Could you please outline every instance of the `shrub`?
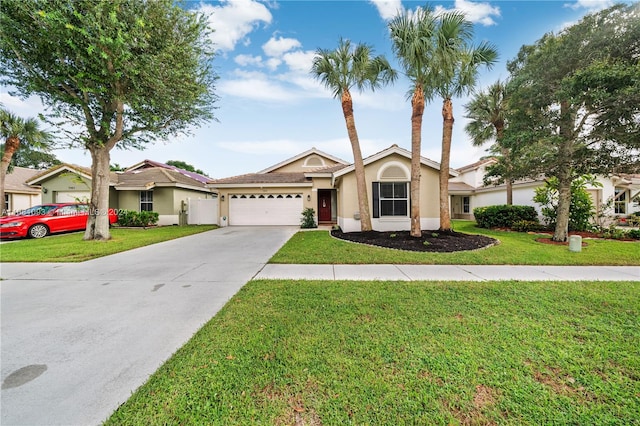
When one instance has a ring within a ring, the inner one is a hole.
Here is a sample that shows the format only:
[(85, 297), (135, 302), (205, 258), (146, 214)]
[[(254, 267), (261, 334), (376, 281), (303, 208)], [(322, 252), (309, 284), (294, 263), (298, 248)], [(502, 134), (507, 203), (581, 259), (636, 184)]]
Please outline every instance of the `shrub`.
[(512, 230), (518, 232), (535, 232), (545, 230), (545, 227), (537, 221), (524, 220), (520, 220), (513, 223), (511, 227)]
[[(586, 189), (587, 184), (597, 187), (603, 186), (591, 175), (586, 175), (582, 177), (574, 180), (571, 185), (570, 202), (569, 223), (568, 227), (570, 231), (584, 231), (592, 229), (591, 221), (595, 216), (595, 207), (592, 201), (591, 197)], [(546, 224), (551, 227), (555, 227), (556, 222), (559, 197), (558, 189), (559, 185), (557, 178), (553, 177), (546, 180), (544, 187), (536, 188), (533, 201), (541, 205), (541, 210)]]
[(118, 225), (126, 227), (141, 227), (152, 226), (157, 224), (160, 215), (156, 212), (148, 211), (141, 211), (139, 212), (131, 210), (120, 210), (118, 213)]
[(511, 228), (515, 222), (526, 221), (538, 223), (538, 216), (534, 207), (530, 206), (506, 205), (491, 206), (475, 208), (473, 211), (478, 226), (484, 228), (495, 228), (499, 227), (506, 228)]
[(316, 222), (315, 221), (315, 210), (312, 208), (307, 208), (303, 210), (302, 215), (301, 224), (301, 228), (305, 229), (316, 228), (317, 226)]
[(626, 234), (628, 238), (640, 240), (640, 229), (634, 229), (627, 231), (628, 232)]

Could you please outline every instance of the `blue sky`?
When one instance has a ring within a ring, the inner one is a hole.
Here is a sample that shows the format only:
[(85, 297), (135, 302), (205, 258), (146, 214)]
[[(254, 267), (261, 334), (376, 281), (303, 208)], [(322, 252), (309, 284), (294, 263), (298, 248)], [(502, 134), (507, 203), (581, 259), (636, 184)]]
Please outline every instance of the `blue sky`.
[[(113, 149), (110, 161), (126, 167), (145, 159), (158, 161), (177, 160), (186, 161), (213, 177), (225, 177), (258, 171), (314, 147), (350, 162), (353, 158), (339, 102), (308, 74), (316, 48), (335, 49), (340, 37), (373, 45), (376, 54), (384, 54), (399, 72), (400, 67), (392, 52), (386, 23), (399, 10), (413, 10), (426, 2), (392, 0), (382, 1), (291, 1), (224, 0), (226, 1), (187, 2), (186, 6), (208, 14), (218, 55), (214, 61), (219, 78), (216, 91), (220, 98), (216, 114), (218, 121), (193, 130), (193, 134), (148, 146), (142, 151)], [(609, 0), (489, 1), (456, 0), (429, 2), (437, 10), (459, 9), (473, 22), (477, 42), (488, 41), (496, 45), (500, 58), (492, 70), (481, 69), (478, 90), (507, 77), (506, 62), (513, 59), (523, 44), (531, 44), (547, 32), (559, 30), (577, 21), (587, 13), (613, 5)], [(354, 93), (355, 118), (364, 157), (396, 144), (410, 150), (410, 103), (406, 97), (410, 82), (401, 75), (394, 85), (374, 92)], [(455, 120), (450, 166), (459, 167), (475, 162), (485, 154), (484, 148), (473, 147), (464, 131), (464, 108), (467, 98), (455, 98), (454, 105)], [(426, 108), (423, 122), (422, 155), (439, 163), (442, 130), (441, 101), (436, 99)], [(11, 97), (3, 87), (0, 92), (0, 103), (22, 117), (32, 117), (44, 109), (37, 99), (22, 100)], [(87, 166), (91, 164), (90, 155), (79, 148), (54, 151), (61, 161)]]

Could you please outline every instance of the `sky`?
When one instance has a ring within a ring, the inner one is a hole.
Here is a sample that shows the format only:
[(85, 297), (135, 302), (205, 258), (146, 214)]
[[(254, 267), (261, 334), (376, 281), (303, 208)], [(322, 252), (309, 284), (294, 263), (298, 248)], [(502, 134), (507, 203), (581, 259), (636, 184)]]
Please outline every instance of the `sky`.
[[(353, 159), (340, 102), (309, 73), (317, 48), (336, 49), (340, 38), (371, 45), (376, 55), (383, 54), (401, 75), (392, 86), (362, 93), (353, 92), (355, 121), (364, 158), (395, 144), (410, 151), (410, 101), (407, 97), (410, 85), (392, 51), (387, 24), (398, 11), (409, 11), (425, 5), (424, 1), (376, 0), (328, 1), (304, 0), (223, 0), (219, 1), (186, 1), (185, 7), (205, 13), (213, 31), (212, 38), (216, 52), (214, 68), (219, 77), (214, 90), (219, 97), (214, 114), (217, 120), (193, 129), (191, 133), (145, 146), (145, 150), (111, 150), (111, 163), (126, 167), (147, 159), (163, 162), (170, 160), (185, 161), (214, 179), (256, 172), (315, 147), (350, 163)], [(490, 69), (480, 68), (477, 90), (481, 90), (498, 80), (507, 79), (506, 63), (514, 58), (522, 45), (531, 44), (549, 32), (556, 32), (580, 20), (584, 15), (612, 5), (610, 0), (484, 1), (457, 0), (428, 2), (436, 11), (457, 9), (474, 23), (475, 43), (486, 41), (495, 46), (499, 54), (498, 62)], [(458, 168), (479, 160), (487, 147), (474, 147), (465, 132), (464, 106), (470, 97), (453, 98), (455, 120), (451, 153), (451, 167)], [(439, 163), (442, 132), (441, 99), (435, 99), (425, 109), (422, 134), (422, 155)], [(0, 87), (0, 104), (23, 118), (33, 117), (45, 110), (38, 98), (19, 99), (10, 95), (6, 87)], [(61, 161), (88, 167), (92, 164), (90, 154), (82, 149), (65, 148), (52, 151)]]

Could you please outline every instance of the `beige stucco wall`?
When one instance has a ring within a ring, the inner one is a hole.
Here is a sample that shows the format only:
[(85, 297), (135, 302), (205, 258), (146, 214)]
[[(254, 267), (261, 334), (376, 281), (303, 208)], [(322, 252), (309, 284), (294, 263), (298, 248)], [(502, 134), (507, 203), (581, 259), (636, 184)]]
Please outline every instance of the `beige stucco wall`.
[(90, 180), (75, 174), (69, 173), (60, 173), (41, 183), (42, 191), (42, 203), (51, 203), (56, 202), (55, 195), (58, 192), (90, 192), (91, 188)]
[[(434, 229), (438, 227), (439, 219), (439, 184), (438, 171), (430, 167), (423, 165), (421, 175), (420, 205), (421, 223), (423, 229)], [(339, 178), (338, 187), (338, 222), (342, 229), (347, 232), (360, 231), (360, 222), (353, 217), (359, 210), (355, 176), (355, 172), (351, 172)], [(397, 154), (393, 154), (365, 166), (365, 176), (367, 188), (370, 213), (373, 218), (372, 182), (380, 181), (379, 176), (381, 169), (392, 165), (402, 165), (406, 172), (406, 181), (410, 181), (410, 160), (403, 156)], [(409, 218), (386, 218), (372, 219), (374, 230), (402, 230), (409, 229), (410, 225)]]

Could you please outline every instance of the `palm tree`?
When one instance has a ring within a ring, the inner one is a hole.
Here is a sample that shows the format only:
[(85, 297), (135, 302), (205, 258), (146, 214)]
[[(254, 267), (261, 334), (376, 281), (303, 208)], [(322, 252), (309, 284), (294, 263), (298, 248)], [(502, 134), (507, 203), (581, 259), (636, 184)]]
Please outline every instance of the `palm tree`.
[(0, 109), (0, 137), (5, 140), (4, 149), (0, 163), (0, 201), (2, 204), (2, 217), (7, 214), (4, 201), (5, 199), (5, 178), (13, 155), (20, 147), (21, 143), (29, 145), (31, 147), (45, 147), (50, 144), (51, 137), (49, 133), (39, 129), (37, 120), (32, 118), (27, 119), (23, 119), (15, 115), (4, 109)]
[(475, 85), (479, 66), (484, 65), (490, 68), (497, 59), (497, 51), (493, 46), (486, 42), (474, 47), (470, 44), (473, 37), (473, 24), (465, 19), (464, 14), (455, 11), (439, 15), (438, 20), (438, 26), (435, 36), (435, 51), (431, 65), (431, 71), (425, 96), (430, 100), (437, 96), (443, 99), (442, 115), (443, 119), (442, 150), (439, 173), (440, 205), (440, 231), (451, 230), (448, 186), (449, 176), (451, 143), (454, 120), (453, 113), (452, 98), (469, 94)]
[(397, 75), (383, 55), (373, 57), (373, 49), (365, 44), (358, 44), (352, 47), (351, 42), (340, 38), (337, 50), (317, 49), (310, 72), (328, 88), (332, 91), (334, 98), (340, 97), (348, 134), (353, 152), (361, 227), (361, 231), (365, 232), (372, 230), (363, 161), (353, 111), (353, 104), (350, 89), (355, 88), (361, 92), (366, 88), (376, 89), (395, 81)]
[(500, 153), (505, 164), (506, 173), (503, 177), (506, 183), (507, 199), (507, 205), (513, 204), (513, 190), (512, 188), (513, 180), (509, 173), (511, 169), (511, 154), (509, 148), (504, 145), (503, 137), (506, 124), (507, 102), (507, 84), (498, 80), (498, 81), (490, 86), (487, 90), (476, 93), (470, 102), (465, 105), (466, 113), (465, 117), (472, 120), (465, 126), (465, 130), (472, 139), (473, 146), (480, 146), (490, 140), (494, 140), (495, 142), (491, 149)]
[(425, 106), (425, 86), (429, 81), (434, 52), (433, 40), (436, 30), (436, 20), (432, 8), (419, 8), (413, 13), (408, 11), (393, 18), (389, 23), (390, 35), (393, 49), (411, 83), (410, 95), (412, 108), (411, 125), (411, 179), (410, 188), (411, 210), (411, 237), (421, 237), (420, 212), (420, 179), (421, 157), (421, 136), (422, 122)]

